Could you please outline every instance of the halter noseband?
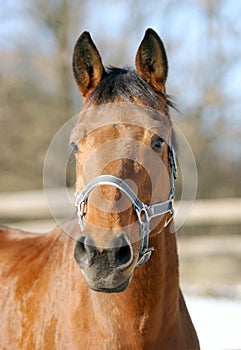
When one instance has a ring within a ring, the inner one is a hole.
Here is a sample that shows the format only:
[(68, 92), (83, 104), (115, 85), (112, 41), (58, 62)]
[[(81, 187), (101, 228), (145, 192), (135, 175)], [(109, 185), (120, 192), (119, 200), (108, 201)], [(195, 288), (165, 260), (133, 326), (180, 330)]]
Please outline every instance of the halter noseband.
[(77, 213), (81, 230), (84, 230), (84, 209), (90, 192), (98, 185), (111, 185), (116, 187), (122, 191), (130, 200), (137, 215), (140, 226), (140, 238), (139, 259), (136, 266), (141, 266), (149, 259), (154, 248), (152, 247), (148, 247), (150, 229), (149, 224), (151, 219), (166, 213), (171, 213), (171, 215), (165, 223), (164, 227), (166, 227), (173, 218), (174, 212), (173, 204), (175, 193), (174, 181), (177, 177), (177, 168), (175, 151), (172, 145), (169, 148), (169, 156), (168, 161), (170, 169), (170, 193), (167, 201), (154, 204), (147, 205), (140, 200), (125, 181), (112, 175), (102, 175), (98, 176), (94, 179), (79, 193), (75, 192), (75, 205), (77, 208)]

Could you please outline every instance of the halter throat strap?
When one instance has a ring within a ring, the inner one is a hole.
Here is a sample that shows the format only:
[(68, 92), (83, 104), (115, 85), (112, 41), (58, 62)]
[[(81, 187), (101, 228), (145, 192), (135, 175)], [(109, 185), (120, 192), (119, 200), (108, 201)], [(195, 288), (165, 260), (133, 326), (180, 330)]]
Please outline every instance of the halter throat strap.
[(75, 205), (77, 208), (77, 213), (81, 230), (84, 230), (84, 209), (90, 192), (96, 187), (100, 185), (111, 185), (116, 187), (122, 191), (130, 200), (137, 215), (140, 226), (140, 238), (139, 259), (136, 266), (141, 266), (149, 259), (154, 248), (148, 246), (149, 242), (150, 224), (150, 220), (156, 216), (160, 216), (167, 213), (172, 214), (164, 225), (165, 228), (173, 218), (174, 212), (173, 202), (174, 200), (174, 180), (176, 179), (177, 175), (176, 159), (175, 152), (172, 146), (169, 148), (170, 152), (169, 160), (170, 174), (170, 193), (167, 201), (154, 204), (147, 205), (140, 200), (135, 193), (125, 181), (112, 175), (100, 175), (95, 178), (79, 193), (75, 192)]

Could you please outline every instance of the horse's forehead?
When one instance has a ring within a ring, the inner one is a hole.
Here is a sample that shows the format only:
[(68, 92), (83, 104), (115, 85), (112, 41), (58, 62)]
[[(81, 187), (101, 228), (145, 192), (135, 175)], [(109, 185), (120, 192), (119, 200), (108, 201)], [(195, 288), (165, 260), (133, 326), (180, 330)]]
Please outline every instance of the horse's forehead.
[(110, 125), (117, 127), (121, 123), (133, 126), (133, 130), (138, 127), (149, 131), (160, 136), (168, 142), (170, 141), (170, 132), (172, 124), (170, 118), (166, 115), (150, 107), (141, 106), (133, 103), (120, 103), (113, 103), (97, 106), (83, 110), (80, 114), (77, 123), (72, 132), (71, 139), (79, 142), (83, 137), (97, 129)]

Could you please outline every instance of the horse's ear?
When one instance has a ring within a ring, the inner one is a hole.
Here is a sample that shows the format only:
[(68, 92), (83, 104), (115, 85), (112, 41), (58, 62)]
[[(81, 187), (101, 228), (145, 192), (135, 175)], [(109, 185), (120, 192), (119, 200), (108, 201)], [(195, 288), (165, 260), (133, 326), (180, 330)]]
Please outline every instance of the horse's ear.
[(72, 65), (75, 79), (79, 89), (83, 97), (86, 98), (95, 88), (104, 76), (105, 72), (100, 55), (89, 33), (85, 31), (78, 39), (76, 43), (74, 48)]
[(165, 82), (167, 77), (168, 69), (168, 64), (166, 52), (163, 44), (161, 40), (155, 31), (150, 28), (146, 30), (145, 35), (141, 43), (137, 52), (136, 59), (136, 66), (138, 74), (149, 84), (157, 91), (160, 92), (165, 93)]

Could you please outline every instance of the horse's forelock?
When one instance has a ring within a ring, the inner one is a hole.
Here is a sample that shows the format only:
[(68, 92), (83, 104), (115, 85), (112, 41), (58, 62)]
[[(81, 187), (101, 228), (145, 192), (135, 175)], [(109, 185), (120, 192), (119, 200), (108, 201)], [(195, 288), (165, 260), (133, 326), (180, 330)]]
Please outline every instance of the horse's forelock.
[[(156, 93), (137, 73), (134, 69), (128, 68), (122, 68), (110, 67), (107, 69), (107, 73), (105, 77), (90, 95), (86, 101), (86, 105), (99, 105), (110, 102), (120, 101), (128, 102), (139, 101), (145, 105), (160, 110), (165, 111), (165, 107), (161, 101), (160, 93)], [(168, 106), (173, 107), (173, 104), (167, 96), (161, 96), (166, 100)]]

